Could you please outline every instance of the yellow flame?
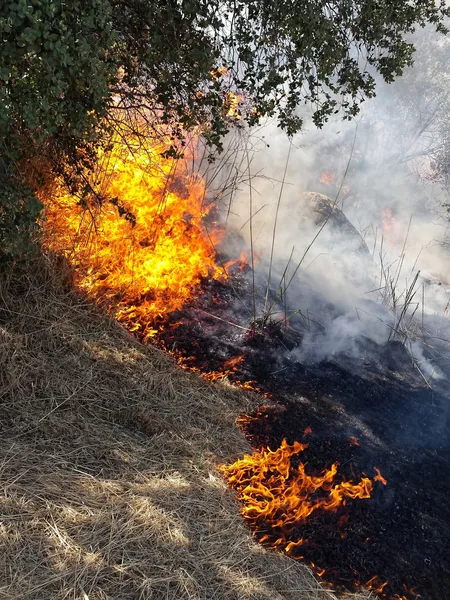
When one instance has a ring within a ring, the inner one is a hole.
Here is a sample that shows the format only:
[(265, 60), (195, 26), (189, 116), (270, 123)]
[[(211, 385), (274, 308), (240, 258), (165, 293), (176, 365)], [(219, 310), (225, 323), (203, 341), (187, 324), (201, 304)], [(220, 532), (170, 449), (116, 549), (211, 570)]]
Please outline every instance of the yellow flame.
[(260, 528), (267, 530), (268, 525), (279, 537), (267, 536), (266, 540), (271, 546), (283, 549), (288, 553), (299, 546), (301, 542), (292, 542), (289, 538), (290, 531), (306, 520), (315, 511), (335, 511), (340, 506), (346, 503), (347, 498), (369, 498), (373, 487), (372, 481), (364, 476), (359, 483), (344, 481), (335, 484), (337, 465), (333, 464), (329, 469), (325, 469), (320, 476), (307, 475), (303, 462), (294, 468), (291, 464), (291, 457), (306, 449), (309, 445), (295, 442), (290, 446), (284, 439), (279, 449), (272, 451), (266, 448), (245, 456), (231, 465), (222, 465), (220, 469), (227, 481), (238, 493), (239, 499), (243, 502), (242, 513), (251, 528), (256, 531)]
[(98, 152), (96, 172), (84, 172), (88, 193), (83, 202), (78, 194), (70, 194), (61, 180), (52, 197), (41, 198), (45, 207), (43, 225), (45, 247), (65, 256), (75, 268), (77, 286), (112, 311), (116, 318), (147, 338), (155, 334), (155, 322), (180, 308), (194, 296), (202, 279), (226, 277), (223, 270), (215, 264), (215, 254), (211, 240), (218, 241), (222, 232), (216, 227), (206, 234), (204, 219), (211, 209), (205, 202), (206, 193), (204, 180), (198, 175), (190, 173), (185, 159), (162, 158), (161, 154), (169, 147), (168, 141), (163, 138), (157, 142), (145, 122), (136, 117), (133, 129), (129, 127), (129, 114), (127, 123), (121, 122), (113, 136), (109, 148)]

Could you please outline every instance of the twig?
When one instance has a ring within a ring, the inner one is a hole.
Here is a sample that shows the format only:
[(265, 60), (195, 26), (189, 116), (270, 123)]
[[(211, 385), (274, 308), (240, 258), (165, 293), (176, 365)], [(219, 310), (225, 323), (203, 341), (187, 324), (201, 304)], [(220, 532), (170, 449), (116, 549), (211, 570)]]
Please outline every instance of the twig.
[(269, 265), (269, 270), (268, 274), (266, 290), (264, 306), (264, 315), (266, 310), (267, 305), (270, 286), (272, 269), (277, 226), (278, 217), (280, 205), (284, 187), (292, 146), (292, 140), (291, 138), (287, 156), (282, 180), (276, 208), (273, 230), (272, 237), (271, 251)]
[(247, 158), (248, 176), (250, 200), (250, 221), (249, 225), (250, 229), (250, 243), (251, 257), (252, 279), (252, 299), (253, 317), (253, 321), (257, 320), (256, 319), (256, 309), (255, 286), (254, 256), (253, 241), (253, 201), (252, 186), (249, 155), (247, 150), (246, 156)]

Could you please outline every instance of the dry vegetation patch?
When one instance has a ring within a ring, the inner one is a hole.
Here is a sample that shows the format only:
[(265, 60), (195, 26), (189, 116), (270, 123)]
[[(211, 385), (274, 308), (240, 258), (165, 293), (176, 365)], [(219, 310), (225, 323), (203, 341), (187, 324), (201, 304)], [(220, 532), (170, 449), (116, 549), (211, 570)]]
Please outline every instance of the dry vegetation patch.
[(218, 463), (232, 461), (250, 448), (234, 423), (238, 414), (255, 404), (251, 397), (238, 390), (204, 382), (199, 377), (180, 371), (166, 355), (152, 347), (145, 348), (117, 325), (64, 287), (62, 275), (55, 276), (52, 266), (41, 258), (25, 270), (4, 266), (0, 281), (0, 599), (147, 599), (315, 599), (332, 597), (318, 586), (308, 569), (281, 555), (267, 552), (253, 541), (239, 514), (239, 507), (216, 469)]

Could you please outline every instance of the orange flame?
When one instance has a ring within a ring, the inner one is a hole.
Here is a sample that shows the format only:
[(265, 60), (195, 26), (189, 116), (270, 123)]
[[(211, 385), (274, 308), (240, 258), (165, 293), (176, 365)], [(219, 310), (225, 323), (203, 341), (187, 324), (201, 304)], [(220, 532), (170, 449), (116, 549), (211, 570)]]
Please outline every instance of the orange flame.
[(364, 476), (358, 484), (346, 480), (335, 484), (335, 479), (338, 469), (335, 463), (318, 476), (308, 475), (302, 462), (295, 469), (291, 464), (291, 457), (306, 449), (309, 445), (296, 442), (290, 445), (284, 439), (281, 445), (275, 452), (265, 448), (241, 459), (232, 464), (219, 467), (225, 478), (238, 495), (243, 504), (242, 511), (243, 517), (255, 532), (268, 526), (278, 534), (276, 540), (267, 535), (264, 540), (272, 548), (284, 549), (288, 554), (301, 545), (301, 541), (293, 542), (289, 540), (289, 533), (313, 513), (319, 511), (334, 511), (346, 503), (347, 499), (369, 498), (373, 487), (372, 481)]
[(401, 227), (399, 222), (393, 215), (392, 210), (388, 209), (384, 209), (382, 215), (383, 230), (384, 236), (391, 244), (399, 244), (402, 240), (402, 236)]
[[(224, 268), (226, 272), (228, 271), (230, 267), (237, 265), (242, 272), (248, 265), (247, 255), (246, 255), (245, 251), (242, 251), (239, 258), (237, 259), (232, 259), (226, 262), (224, 266)], [(254, 262), (258, 262), (258, 258), (254, 255)]]
[(75, 268), (77, 287), (85, 291), (109, 310), (132, 331), (137, 331), (146, 339), (156, 335), (155, 322), (181, 307), (195, 296), (201, 279), (226, 277), (222, 267), (217, 266), (211, 238), (216, 242), (220, 239), (221, 231), (217, 226), (206, 234), (204, 218), (212, 208), (205, 203), (205, 184), (201, 176), (189, 172), (186, 159), (163, 158), (162, 153), (169, 148), (169, 141), (155, 141), (147, 125), (137, 118), (132, 129), (123, 121), (112, 137), (110, 149), (98, 151), (98, 167), (94, 173), (84, 173), (90, 190), (87, 199), (70, 194), (60, 181), (53, 198), (42, 198), (45, 208), (45, 217), (43, 223), (45, 247), (65, 256)]
[(388, 581), (381, 583), (378, 577), (374, 576), (366, 583), (364, 587), (365, 587), (369, 590), (374, 591), (375, 594), (383, 594), (383, 592), (384, 588), (388, 585)]
[(240, 364), (244, 359), (244, 355), (240, 355), (227, 361), (224, 363), (224, 367), (229, 369), (233, 369), (235, 370), (236, 365)]
[(382, 475), (380, 471), (377, 467), (373, 467), (376, 472), (376, 476), (374, 477), (374, 481), (378, 481), (382, 483), (383, 485), (387, 485), (387, 481)]
[(322, 183), (328, 185), (330, 185), (334, 183), (335, 173), (330, 171), (330, 172), (323, 172), (319, 180), (321, 184)]

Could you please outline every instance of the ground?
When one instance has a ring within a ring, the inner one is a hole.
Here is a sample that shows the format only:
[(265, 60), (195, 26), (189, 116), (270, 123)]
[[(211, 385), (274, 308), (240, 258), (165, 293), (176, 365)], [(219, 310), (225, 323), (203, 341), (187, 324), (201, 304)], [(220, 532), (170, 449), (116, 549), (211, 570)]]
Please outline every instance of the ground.
[(42, 256), (26, 267), (0, 266), (0, 599), (56, 600), (69, 599), (90, 600), (109, 599), (322, 600), (334, 597), (320, 588), (308, 568), (282, 555), (267, 551), (255, 542), (240, 518), (238, 503), (216, 469), (251, 449), (236, 425), (237, 415), (255, 408), (259, 397), (222, 385), (207, 383), (197, 376), (181, 371), (167, 356), (155, 348), (142, 346), (118, 325), (65, 287), (64, 273), (55, 274), (54, 265)]

